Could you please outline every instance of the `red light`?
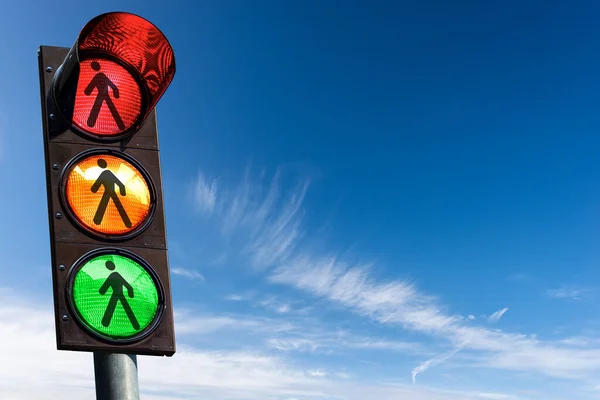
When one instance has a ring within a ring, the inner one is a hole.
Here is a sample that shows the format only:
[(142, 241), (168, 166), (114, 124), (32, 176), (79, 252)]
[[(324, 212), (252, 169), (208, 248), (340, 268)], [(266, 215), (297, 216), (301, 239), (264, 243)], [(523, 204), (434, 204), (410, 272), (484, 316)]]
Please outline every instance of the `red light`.
[(93, 20), (85, 27), (80, 35), (79, 48), (81, 52), (92, 50), (108, 54), (131, 66), (139, 72), (143, 81), (147, 84), (150, 94), (158, 99), (166, 89), (172, 80), (175, 70), (175, 63), (173, 51), (168, 41), (161, 31), (148, 21), (136, 15), (122, 12), (115, 12), (102, 15)]
[[(175, 74), (175, 60), (173, 50), (167, 39), (157, 27), (143, 18), (133, 14), (121, 12), (113, 12), (100, 15), (88, 22), (82, 30), (74, 46), (58, 71), (53, 84), (54, 98), (61, 113), (72, 125), (80, 131), (101, 137), (114, 137), (133, 132), (152, 111), (170, 84)], [(75, 89), (76, 93), (75, 98), (71, 95)], [(100, 67), (94, 68), (95, 62)]]
[(72, 121), (78, 128), (96, 135), (107, 136), (119, 134), (132, 127), (140, 115), (142, 104), (142, 95), (138, 84), (133, 77), (125, 68), (113, 61), (97, 58), (80, 61), (80, 73), (77, 87)]

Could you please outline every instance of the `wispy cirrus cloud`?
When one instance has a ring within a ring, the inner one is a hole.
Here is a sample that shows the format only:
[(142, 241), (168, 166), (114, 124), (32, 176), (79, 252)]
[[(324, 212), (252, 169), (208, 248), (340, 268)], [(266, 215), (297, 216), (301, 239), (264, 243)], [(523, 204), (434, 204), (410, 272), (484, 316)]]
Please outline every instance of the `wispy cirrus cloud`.
[(199, 272), (194, 270), (186, 269), (179, 267), (175, 267), (170, 270), (172, 274), (195, 280), (205, 281), (205, 279), (203, 275)]
[(547, 296), (557, 299), (561, 299), (580, 300), (589, 297), (592, 293), (592, 289), (578, 286), (564, 285), (557, 288), (548, 289), (546, 292)]
[(506, 333), (499, 330), (490, 330), (482, 326), (472, 326), (461, 316), (447, 313), (431, 296), (424, 294), (413, 285), (403, 281), (379, 282), (370, 276), (367, 267), (349, 265), (334, 258), (310, 259), (305, 256), (273, 270), (269, 278), (272, 283), (287, 284), (345, 306), (352, 311), (385, 324), (401, 326), (412, 331), (447, 340), (455, 348), (465, 342), (464, 350), (479, 358), (479, 365), (506, 370), (535, 372), (544, 375), (576, 379), (587, 377), (600, 370), (600, 348), (584, 349), (568, 346), (563, 343), (539, 340), (533, 335)]
[(239, 293), (231, 293), (225, 296), (224, 299), (230, 301), (249, 301), (253, 299), (257, 296), (257, 292), (253, 290), (249, 290)]
[(391, 340), (387, 337), (375, 336), (361, 336), (345, 330), (333, 328), (317, 318), (308, 318), (304, 316), (290, 313), (277, 314), (272, 317), (244, 312), (232, 313), (215, 313), (197, 312), (190, 308), (176, 308), (175, 315), (178, 335), (199, 337), (215, 333), (220, 335), (225, 334), (233, 335), (236, 340), (242, 336), (247, 344), (253, 344), (264, 343), (266, 348), (287, 352), (318, 352), (319, 354), (348, 353), (359, 350), (369, 353), (380, 351), (401, 352), (407, 354), (431, 355), (420, 343), (407, 341)]
[(217, 196), (217, 184), (216, 180), (208, 181), (200, 171), (191, 187), (191, 193), (196, 209), (207, 214), (212, 213), (215, 207)]
[[(336, 251), (328, 252), (315, 252), (302, 241), (305, 236), (302, 223), (304, 215), (303, 206), (310, 180), (301, 180), (284, 191), (281, 182), (279, 171), (265, 190), (261, 182), (253, 183), (247, 173), (243, 184), (219, 205), (223, 231), (228, 236), (239, 234), (244, 238), (243, 252), (260, 272), (264, 270), (268, 283), (292, 287), (317, 299), (324, 299), (356, 314), (390, 326), (397, 326), (411, 332), (447, 342), (449, 355), (459, 347), (479, 367), (526, 372), (573, 379), (583, 379), (600, 371), (600, 348), (577, 348), (558, 341), (542, 341), (532, 334), (510, 333), (476, 324), (474, 317), (470, 314), (466, 317), (452, 312), (435, 297), (422, 291), (411, 281), (375, 279), (372, 271), (378, 267), (372, 263), (354, 263), (336, 255)], [(279, 340), (270, 343), (281, 349), (312, 349), (313, 343), (304, 338), (295, 342)], [(486, 319), (495, 323), (507, 312), (508, 308), (499, 310)], [(416, 366), (417, 373), (421, 373), (437, 361), (432, 361), (426, 366)]]
[[(345, 372), (334, 373), (317, 366), (300, 366), (288, 363), (284, 358), (268, 355), (258, 349), (204, 351), (179, 340), (177, 353), (172, 357), (138, 357), (140, 390), (143, 397), (152, 400), (167, 400), (208, 398), (216, 400), (245, 400), (260, 399), (271, 400), (296, 398), (306, 400), (362, 400), (371, 396), (384, 400), (407, 398), (418, 400), (485, 400), (479, 392), (465, 393), (423, 388), (413, 388), (405, 385), (365, 380), (355, 381), (340, 378)], [(0, 398), (15, 400), (47, 400), (59, 398), (66, 400), (92, 399), (94, 395), (93, 361), (90, 353), (80, 352), (56, 351), (54, 325), (51, 307), (17, 294), (13, 291), (0, 290), (0, 317), (3, 321), (0, 331), (0, 353), (11, 363), (0, 363)], [(176, 332), (186, 329), (176, 322)]]
[(414, 368), (411, 372), (411, 376), (413, 385), (416, 383), (416, 379), (417, 375), (423, 372), (432, 367), (442, 363), (448, 360), (457, 353), (464, 348), (469, 343), (466, 342), (453, 349), (450, 351), (443, 354), (437, 356), (426, 361)]
[(256, 306), (257, 305), (264, 308), (279, 314), (296, 313), (305, 313), (307, 310), (307, 306), (300, 309), (295, 309), (290, 302), (284, 301), (277, 298), (279, 297), (271, 295), (261, 300), (256, 302)]
[(177, 333), (182, 335), (187, 334), (199, 335), (219, 331), (243, 331), (249, 334), (253, 333), (263, 337), (267, 334), (280, 334), (298, 329), (294, 324), (286, 320), (279, 320), (256, 316), (250, 317), (239, 314), (218, 314), (220, 315), (198, 313), (188, 308), (178, 308), (175, 312), (175, 319), (177, 323)]
[(314, 351), (322, 345), (316, 341), (311, 339), (301, 338), (272, 338), (267, 341), (269, 346), (278, 350), (285, 351), (295, 350), (298, 351)]
[(328, 375), (328, 372), (322, 369), (317, 369), (315, 370), (309, 370), (308, 372), (311, 376), (316, 377), (324, 377)]
[(225, 295), (225, 300), (232, 301), (243, 301), (247, 299), (243, 296), (238, 294), (231, 294), (226, 296)]
[(408, 354), (423, 354), (427, 353), (421, 343), (413, 342), (392, 340), (373, 337), (364, 337), (348, 334), (344, 332), (323, 332), (317, 333), (304, 330), (301, 333), (289, 331), (288, 335), (271, 338), (267, 341), (268, 346), (281, 351), (318, 352), (323, 354), (336, 352), (337, 353), (353, 350), (400, 352)]
[(505, 307), (493, 313), (487, 317), (488, 321), (492, 323), (494, 323), (498, 322), (509, 309), (508, 307)]
[(250, 171), (248, 168), (243, 182), (237, 190), (222, 192), (222, 197), (218, 205), (219, 211), (223, 221), (222, 228), (223, 233), (228, 236), (241, 233), (244, 242), (242, 252), (249, 257), (255, 267), (264, 268), (274, 266), (287, 259), (294, 249), (301, 235), (300, 224), (303, 212), (301, 206), (310, 183), (310, 179), (303, 179), (291, 192), (283, 192), (281, 185), (281, 171), (277, 170), (266, 191), (261, 181), (254, 184), (250, 177)]
[(273, 283), (289, 284), (317, 295), (341, 303), (362, 315), (371, 317), (376, 320), (383, 323), (403, 323), (407, 327), (425, 331), (438, 331), (462, 319), (461, 316), (444, 314), (435, 303), (433, 298), (419, 292), (413, 284), (403, 281), (392, 281), (384, 283), (379, 283), (369, 276), (369, 266), (352, 266), (335, 258), (325, 258), (313, 259), (303, 256), (285, 264), (273, 270), (268, 279)]

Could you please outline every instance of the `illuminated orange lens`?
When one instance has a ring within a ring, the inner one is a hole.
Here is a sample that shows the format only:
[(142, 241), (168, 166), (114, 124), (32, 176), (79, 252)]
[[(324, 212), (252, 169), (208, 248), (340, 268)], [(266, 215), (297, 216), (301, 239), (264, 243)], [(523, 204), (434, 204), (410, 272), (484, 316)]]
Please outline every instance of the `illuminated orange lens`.
[(92, 58), (80, 62), (80, 73), (76, 93), (73, 118), (73, 123), (79, 128), (86, 132), (103, 136), (117, 135), (132, 127), (140, 115), (142, 102), (140, 87), (133, 77), (124, 67), (110, 60), (99, 58)]
[(134, 230), (144, 223), (149, 216), (151, 207), (151, 199), (149, 185), (140, 171), (133, 165), (124, 159), (113, 155), (102, 154), (88, 156), (79, 161), (69, 171), (66, 179), (65, 192), (67, 203), (73, 214), (84, 227), (103, 234), (116, 235), (126, 234)]

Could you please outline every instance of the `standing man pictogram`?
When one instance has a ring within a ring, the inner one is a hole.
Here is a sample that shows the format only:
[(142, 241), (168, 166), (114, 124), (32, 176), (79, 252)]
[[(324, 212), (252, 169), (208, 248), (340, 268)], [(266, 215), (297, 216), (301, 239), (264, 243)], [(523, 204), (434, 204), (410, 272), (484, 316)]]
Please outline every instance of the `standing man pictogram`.
[[(119, 88), (102, 72), (98, 72), (88, 85), (84, 91), (85, 95), (91, 95), (95, 87), (97, 90), (97, 96), (87, 121), (87, 125), (90, 127), (94, 127), (103, 103), (106, 103), (117, 125), (122, 131), (126, 128), (112, 100), (109, 95), (109, 87), (112, 89), (115, 99), (119, 99)], [(94, 71), (100, 71), (100, 64), (96, 61), (92, 61), (91, 66)]]
[[(112, 287), (112, 295), (110, 299), (106, 310), (102, 320), (102, 325), (106, 327), (109, 326), (115, 310), (118, 301), (120, 301), (122, 306), (130, 321), (134, 329), (139, 330), (140, 326), (128, 302), (123, 293), (123, 287), (127, 288), (128, 296), (132, 299), (134, 296), (133, 287), (116, 271), (111, 273), (99, 290), (100, 295), (105, 295), (108, 289)], [(115, 264), (111, 261), (106, 261), (105, 265), (108, 270), (115, 271)]]
[(99, 176), (91, 188), (92, 193), (95, 193), (99, 190), (100, 186), (104, 186), (104, 192), (94, 217), (94, 223), (99, 226), (102, 221), (110, 199), (112, 199), (126, 227), (130, 228), (132, 224), (115, 190), (115, 185), (119, 186), (121, 196), (126, 196), (126, 190), (124, 184), (109, 170), (107, 170), (107, 162), (103, 159), (98, 159), (97, 163), (100, 168), (105, 169)]

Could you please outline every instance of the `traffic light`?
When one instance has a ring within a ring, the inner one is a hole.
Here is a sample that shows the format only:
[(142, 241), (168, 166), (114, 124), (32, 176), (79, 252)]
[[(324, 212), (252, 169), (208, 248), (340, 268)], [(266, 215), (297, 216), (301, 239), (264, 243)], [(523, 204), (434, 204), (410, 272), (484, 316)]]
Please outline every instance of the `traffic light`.
[(38, 52), (42, 111), (57, 346), (59, 350), (91, 351), (170, 356), (175, 353), (174, 329), (155, 107), (175, 75), (175, 60), (173, 50), (167, 39), (155, 25), (137, 15), (121, 12), (112, 12), (97, 16), (87, 23), (71, 48), (41, 46)]

